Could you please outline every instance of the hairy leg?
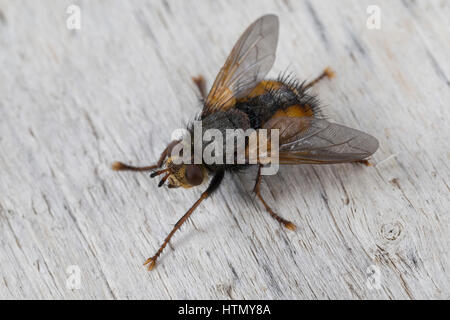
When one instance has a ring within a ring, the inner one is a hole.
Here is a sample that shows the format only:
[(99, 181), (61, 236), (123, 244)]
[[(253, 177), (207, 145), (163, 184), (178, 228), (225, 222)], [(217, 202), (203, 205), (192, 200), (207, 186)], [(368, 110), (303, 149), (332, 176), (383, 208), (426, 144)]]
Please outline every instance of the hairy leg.
[(160, 247), (154, 255), (150, 258), (145, 261), (144, 265), (148, 265), (148, 270), (152, 270), (155, 266), (158, 258), (165, 248), (176, 231), (183, 225), (198, 206), (201, 202), (210, 196), (219, 186), (224, 176), (224, 171), (218, 171), (213, 177), (207, 189), (203, 192), (201, 196), (194, 204), (182, 217), (175, 225), (172, 230), (165, 239)]
[(198, 77), (192, 77), (193, 82), (194, 82), (198, 89), (200, 95), (203, 100), (206, 100), (207, 94), (206, 87), (206, 83), (204, 77), (201, 75), (196, 76)]
[(305, 87), (305, 89), (309, 89), (321, 80), (326, 77), (330, 79), (334, 77), (335, 75), (334, 71), (331, 68), (327, 67), (322, 73), (321, 75), (320, 75), (315, 79), (308, 83)]
[(256, 180), (255, 185), (253, 190), (261, 201), (268, 212), (273, 218), (282, 224), (287, 228), (293, 231), (295, 231), (296, 230), (296, 226), (291, 222), (277, 215), (268, 205), (263, 198), (260, 193), (260, 186), (262, 178), (261, 173), (261, 166), (259, 166)]
[(364, 164), (362, 165), (369, 166), (373, 166), (368, 160), (364, 159), (365, 160), (359, 160), (355, 161), (355, 163)]
[(127, 170), (132, 171), (148, 171), (156, 169), (161, 167), (162, 166), (165, 159), (170, 153), (173, 148), (179, 141), (180, 140), (174, 140), (167, 146), (161, 154), (159, 159), (156, 164), (148, 166), (140, 167), (130, 166), (125, 164), (121, 162), (114, 162), (112, 165), (112, 169), (116, 171), (123, 171)]

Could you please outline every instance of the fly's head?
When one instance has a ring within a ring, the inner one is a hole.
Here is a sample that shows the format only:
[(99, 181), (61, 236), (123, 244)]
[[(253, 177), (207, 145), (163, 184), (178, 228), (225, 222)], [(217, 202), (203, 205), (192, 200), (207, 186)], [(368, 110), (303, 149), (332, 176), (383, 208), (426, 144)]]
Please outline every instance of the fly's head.
[(177, 187), (189, 188), (201, 185), (207, 180), (208, 176), (208, 172), (206, 168), (203, 164), (190, 164), (180, 163), (179, 158), (175, 156), (171, 156), (165, 160), (164, 165), (165, 168), (159, 171), (152, 173), (151, 178), (164, 173), (165, 174), (157, 186), (161, 187), (168, 180), (168, 187), (171, 188), (179, 188)]
[(208, 173), (205, 166), (201, 164), (176, 164), (174, 157), (169, 157), (166, 162), (166, 165), (169, 170), (169, 174), (167, 180), (169, 181), (168, 188), (174, 188), (178, 187), (189, 188), (194, 187), (202, 184), (208, 178)]

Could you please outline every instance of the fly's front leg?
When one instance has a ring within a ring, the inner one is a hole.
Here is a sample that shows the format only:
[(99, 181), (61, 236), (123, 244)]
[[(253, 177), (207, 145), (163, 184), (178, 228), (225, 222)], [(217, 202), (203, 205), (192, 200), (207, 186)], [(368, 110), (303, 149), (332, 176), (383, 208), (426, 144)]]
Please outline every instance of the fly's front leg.
[(121, 162), (114, 162), (112, 165), (112, 169), (116, 171), (126, 171), (124, 170), (133, 171), (148, 171), (156, 169), (161, 167), (163, 164), (167, 156), (169, 156), (174, 146), (180, 142), (179, 140), (174, 140), (165, 148), (156, 164), (148, 166), (140, 167), (130, 166), (125, 164)]
[(305, 86), (305, 89), (309, 89), (321, 80), (326, 77), (330, 79), (335, 77), (335, 72), (329, 67), (327, 67), (322, 73), (322, 74), (312, 81)]
[(220, 171), (216, 172), (211, 181), (207, 189), (203, 192), (201, 196), (194, 204), (182, 217), (175, 225), (172, 230), (165, 239), (160, 247), (154, 255), (145, 261), (144, 265), (148, 265), (148, 270), (152, 270), (155, 266), (157, 260), (164, 249), (167, 245), (174, 234), (187, 220), (194, 211), (202, 201), (209, 197), (219, 186), (223, 179), (224, 175), (224, 171)]
[(254, 191), (263, 204), (265, 208), (272, 217), (283, 225), (290, 230), (294, 231), (296, 230), (296, 226), (291, 222), (277, 215), (268, 205), (263, 198), (260, 193), (260, 186), (262, 178), (261, 173), (261, 164), (258, 168), (258, 171), (256, 180), (253, 192)]

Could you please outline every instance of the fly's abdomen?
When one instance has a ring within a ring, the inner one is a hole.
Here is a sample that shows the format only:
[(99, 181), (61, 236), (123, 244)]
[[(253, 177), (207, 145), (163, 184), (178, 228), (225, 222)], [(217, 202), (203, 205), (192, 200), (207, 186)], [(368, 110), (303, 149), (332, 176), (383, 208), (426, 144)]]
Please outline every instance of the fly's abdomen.
[(319, 115), (318, 102), (315, 97), (307, 93), (302, 84), (294, 80), (280, 78), (277, 80), (265, 80), (260, 82), (250, 93), (247, 97), (241, 99), (237, 101), (236, 109), (240, 110), (247, 114), (252, 128), (256, 129), (260, 128), (269, 120), (274, 117), (314, 117)]

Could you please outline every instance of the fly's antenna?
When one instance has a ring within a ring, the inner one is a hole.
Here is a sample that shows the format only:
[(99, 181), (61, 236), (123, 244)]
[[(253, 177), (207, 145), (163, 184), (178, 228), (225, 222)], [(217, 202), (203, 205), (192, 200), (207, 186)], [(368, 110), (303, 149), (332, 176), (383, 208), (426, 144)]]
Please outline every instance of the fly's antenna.
[(167, 180), (170, 175), (170, 173), (167, 173), (161, 180), (158, 184), (158, 187), (162, 187), (160, 186), (164, 185), (165, 181)]
[(162, 170), (156, 171), (150, 174), (150, 178), (153, 178), (162, 174), (169, 171), (169, 168), (167, 168)]

